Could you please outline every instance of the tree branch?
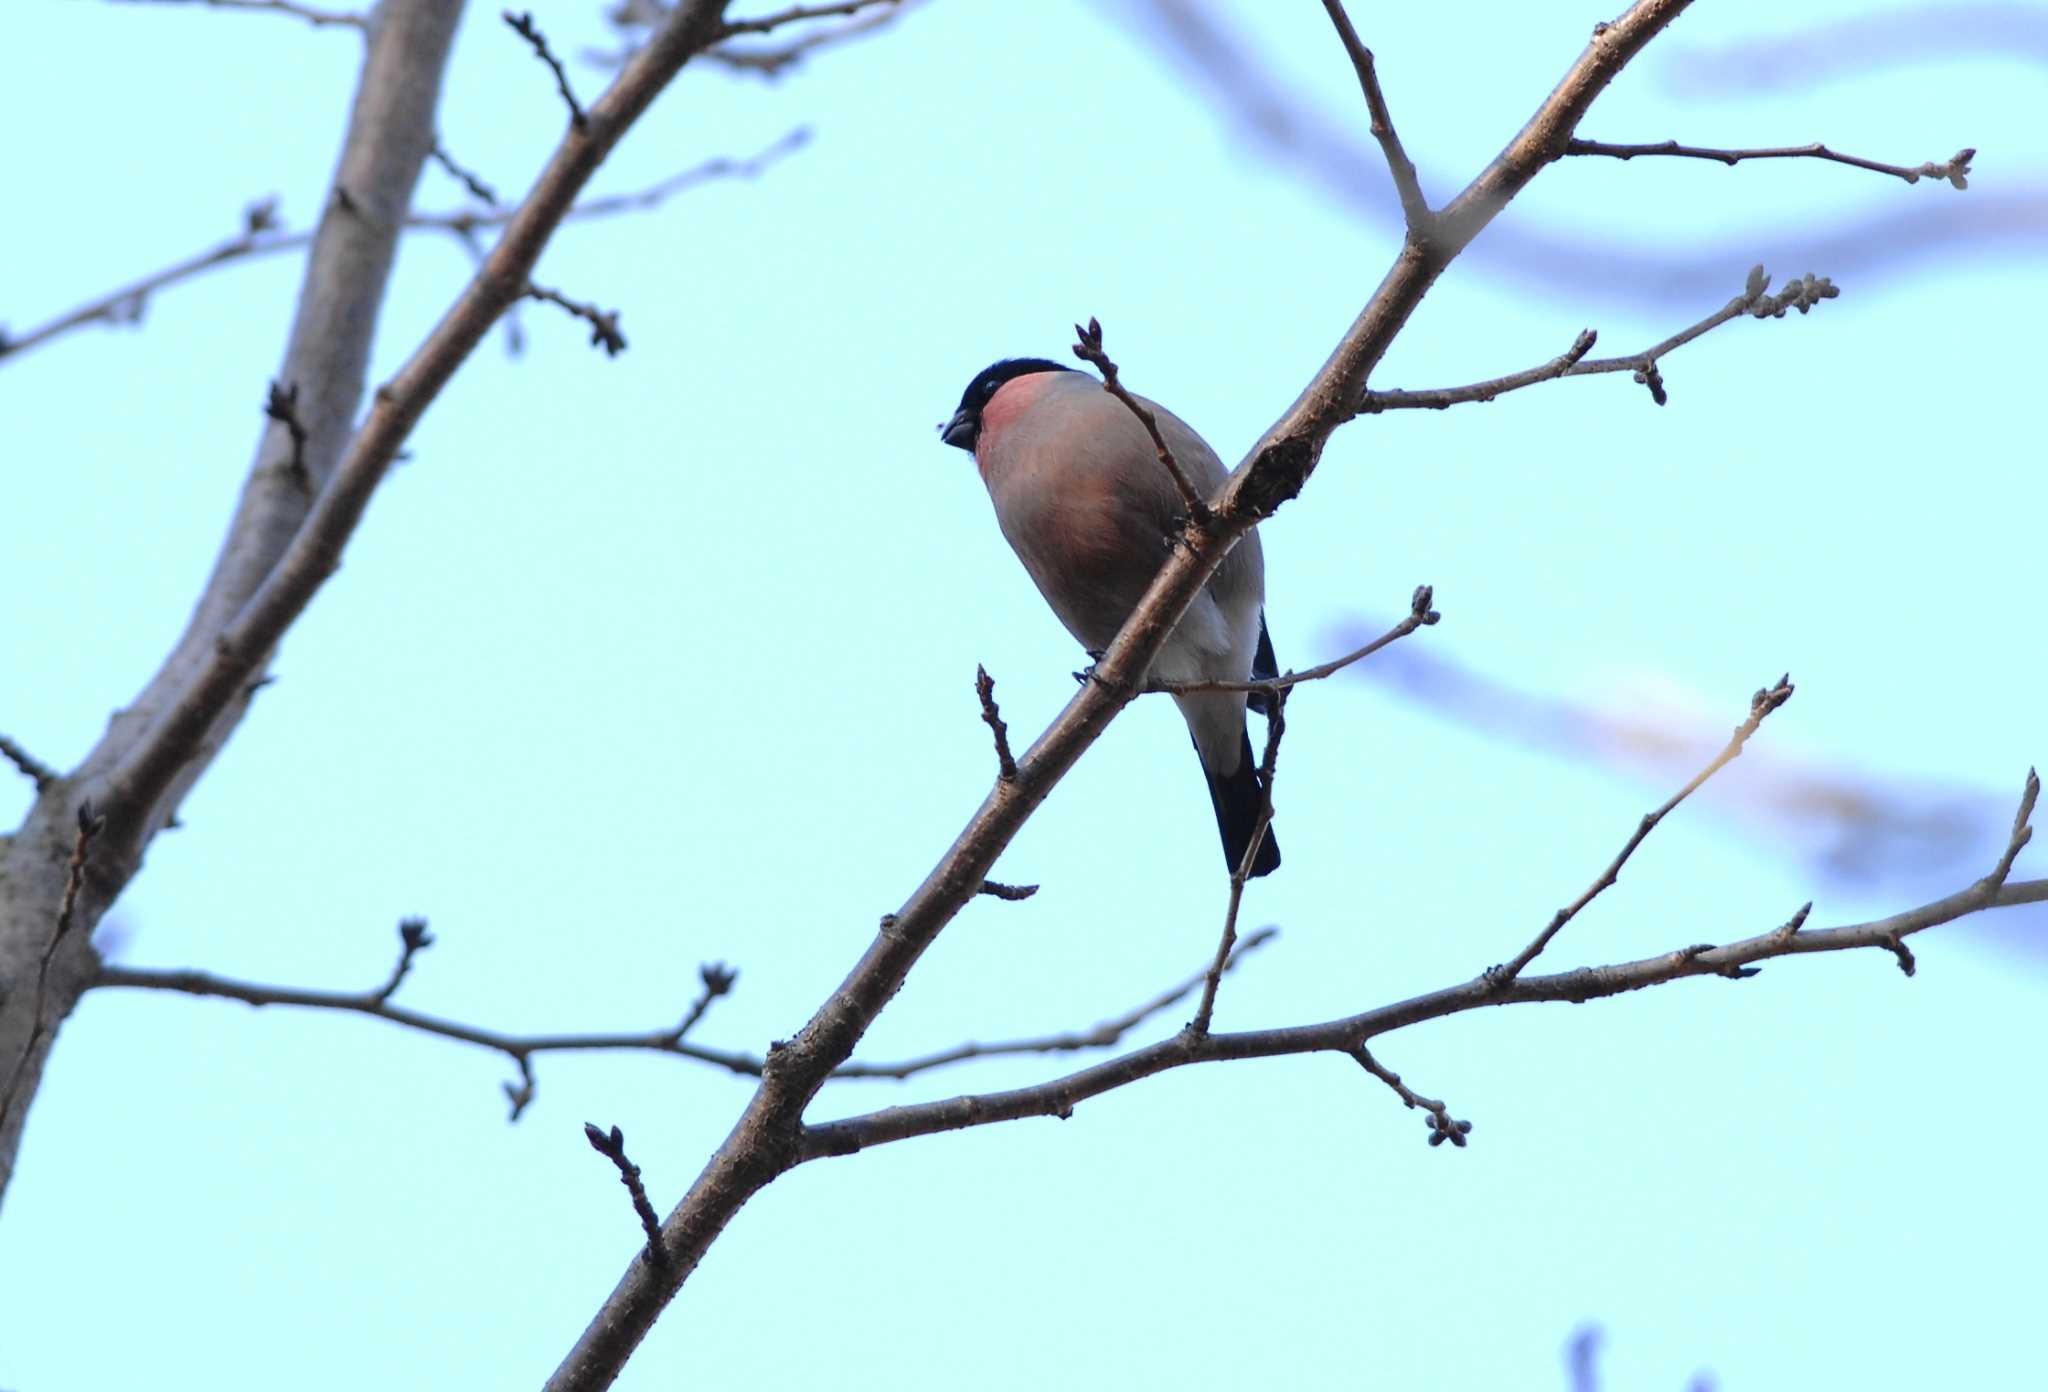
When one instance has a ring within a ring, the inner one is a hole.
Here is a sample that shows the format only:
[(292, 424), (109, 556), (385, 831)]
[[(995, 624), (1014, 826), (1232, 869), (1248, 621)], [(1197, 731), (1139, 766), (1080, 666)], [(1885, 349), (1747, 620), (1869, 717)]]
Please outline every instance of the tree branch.
[(839, 3), (811, 5), (797, 5), (776, 13), (751, 19), (728, 21), (721, 28), (716, 41), (722, 41), (736, 36), (767, 33), (789, 24), (825, 18), (848, 17), (881, 6), (896, 7), (900, 0), (843, 0)]
[(1259, 852), (1267, 834), (1273, 812), (1272, 787), (1277, 765), (1277, 754), (1286, 726), (1284, 711), (1288, 690), (1283, 688), (1272, 692), (1267, 711), (1267, 729), (1263, 757), (1256, 773), (1260, 796), (1252, 834), (1238, 863), (1231, 869), (1225, 919), (1214, 961), (1205, 974), (1197, 1010), (1187, 1029), (1197, 1037), (1208, 1034), (1221, 979), (1231, 960), (1237, 940), (1236, 927), (1244, 892)]
[(640, 1167), (627, 1158), (622, 1130), (615, 1124), (608, 1133), (589, 1123), (584, 1124), (585, 1137), (593, 1149), (610, 1160), (616, 1168), (621, 1182), (628, 1191), (631, 1203), (646, 1235), (645, 1257), (656, 1266), (664, 1265), (666, 1260), (659, 1221), (642, 1183)]
[(559, 291), (529, 283), (525, 291), (526, 297), (556, 305), (592, 326), (591, 345), (602, 347), (608, 356), (614, 357), (626, 350), (627, 344), (619, 324), (619, 311), (602, 311), (593, 303), (573, 300)]
[(1387, 632), (1351, 652), (1331, 661), (1299, 672), (1291, 670), (1277, 678), (1242, 682), (1153, 682), (1144, 689), (1144, 693), (1187, 694), (1232, 692), (1282, 694), (1303, 683), (1328, 678), (1425, 626), (1432, 626), (1441, 621), (1441, 614), (1433, 608), (1433, 586), (1421, 585), (1412, 593), (1410, 614)]
[(1802, 158), (1812, 158), (1896, 177), (1911, 185), (1926, 177), (1947, 182), (1960, 191), (1968, 188), (1967, 176), (1977, 152), (1974, 148), (1963, 149), (1943, 163), (1927, 162), (1915, 167), (1893, 165), (1837, 152), (1820, 143), (1794, 147), (1731, 149), (1684, 146), (1675, 141), (1641, 144), (1618, 144), (1577, 139), (1567, 142), (1565, 156), (1604, 156), (1625, 160), (1641, 156), (1664, 156), (1710, 160), (1730, 166), (1745, 161)]
[[(506, 1085), (514, 1103), (513, 1121), (533, 1099), (532, 1059), (546, 1053), (623, 1051), (661, 1053), (713, 1066), (740, 1076), (761, 1078), (766, 1063), (761, 1056), (706, 1047), (687, 1038), (715, 999), (730, 992), (738, 973), (719, 962), (700, 967), (702, 990), (677, 1025), (663, 1030), (520, 1035), (458, 1022), (394, 1003), (392, 998), (418, 952), (434, 943), (423, 920), (407, 919), (400, 925), (402, 952), (397, 964), (382, 985), (358, 992), (311, 990), (239, 981), (189, 969), (150, 969), (109, 964), (101, 967), (92, 985), (99, 988), (151, 990), (238, 1001), (255, 1007), (281, 1006), (359, 1014), (418, 1032), (502, 1053), (521, 1069), (522, 1085)], [(1138, 1026), (1188, 996), (1204, 983), (1206, 971), (1199, 971), (1135, 1007), (1087, 1029), (985, 1043), (970, 1041), (899, 1061), (849, 1061), (833, 1071), (833, 1080), (902, 1080), (965, 1061), (1003, 1056), (1071, 1052), (1114, 1046)], [(1225, 965), (1226, 973), (1278, 933), (1269, 926), (1245, 937)], [(995, 897), (1027, 898), (1029, 892)], [(416, 927), (418, 944), (407, 930)]]
[(1374, 55), (1361, 41), (1340, 0), (1323, 0), (1324, 6), (1353, 65), (1368, 107), (1371, 133), (1381, 146), (1397, 192), (1409, 231), (1426, 234), (1433, 216), (1422, 190), (1417, 169), (1402, 146), (1378, 80)]
[(550, 69), (557, 83), (559, 94), (569, 110), (572, 127), (580, 133), (588, 127), (586, 113), (575, 96), (562, 63), (553, 53), (545, 37), (537, 27), (530, 12), (515, 13), (510, 10), (502, 12), (502, 20), (526, 41), (540, 61)]
[(347, 27), (362, 31), (368, 30), (368, 18), (362, 13), (322, 10), (290, 0), (119, 0), (120, 3), (165, 5), (176, 4), (196, 4), (215, 9), (270, 13), (297, 18), (315, 27)]
[(1795, 689), (1786, 676), (1768, 690), (1759, 690), (1752, 696), (1748, 717), (1735, 728), (1727, 744), (1697, 774), (1659, 808), (1643, 817), (1626, 843), (1594, 883), (1567, 907), (1558, 910), (1546, 927), (1510, 962), (1490, 968), (1484, 975), (1494, 980), (1500, 988), (1509, 985), (1549, 944), (1563, 927), (1605, 890), (1617, 882), (1620, 871), (1639, 846), (1674, 809), (1726, 765), (1739, 756), (1764, 719), (1790, 699)]
[[(0, 361), (19, 355), (75, 329), (96, 323), (131, 324), (139, 319), (153, 293), (232, 263), (302, 250), (314, 243), (316, 230), (288, 231), (276, 227), (273, 202), (251, 204), (242, 234), (100, 296), (13, 338), (0, 332)], [(677, 194), (704, 183), (724, 178), (754, 179), (775, 162), (809, 143), (809, 129), (798, 126), (753, 156), (712, 158), (639, 190), (586, 200), (573, 205), (561, 220), (566, 223), (655, 208)], [(519, 209), (493, 207), (406, 214), (402, 224), (406, 231), (433, 230), (467, 240), (478, 230), (505, 227)], [(482, 248), (469, 241), (468, 248), (484, 256)]]
[(1399, 1075), (1381, 1065), (1362, 1043), (1347, 1052), (1360, 1066), (1383, 1082), (1411, 1109), (1422, 1109), (1427, 1112), (1430, 1131), (1429, 1143), (1433, 1148), (1448, 1140), (1457, 1148), (1465, 1148), (1473, 1123), (1452, 1118), (1445, 1103), (1422, 1096), (1405, 1085)]
[[(1188, 1032), (1045, 1083), (1012, 1090), (887, 1109), (803, 1128), (797, 1163), (842, 1155), (909, 1138), (1036, 1116), (1069, 1117), (1081, 1102), (1166, 1071), (1197, 1064), (1329, 1052), (1350, 1056), (1371, 1039), (1421, 1023), (1505, 1004), (1595, 1000), (1695, 976), (1743, 978), (1757, 974), (1753, 964), (1785, 956), (1876, 948), (1897, 953), (1905, 937), (1986, 909), (2048, 902), (2048, 879), (1997, 884), (1994, 874), (1950, 896), (1886, 918), (1828, 929), (1802, 930), (1803, 916), (1767, 933), (1721, 946), (1693, 946), (1634, 961), (1543, 976), (1520, 976), (1499, 989), (1485, 972), (1464, 983), (1339, 1019), (1307, 1025), (1197, 1037)], [(2013, 840), (2024, 845), (2023, 823)]]
[(1804, 315), (1823, 300), (1839, 298), (1839, 289), (1826, 277), (1807, 276), (1796, 278), (1776, 295), (1767, 293), (1771, 279), (1760, 265), (1751, 268), (1744, 291), (1717, 311), (1639, 354), (1587, 361), (1584, 356), (1597, 340), (1593, 330), (1585, 330), (1567, 353), (1538, 368), (1463, 387), (1418, 391), (1366, 391), (1359, 402), (1360, 415), (1399, 409), (1444, 409), (1457, 404), (1489, 401), (1509, 391), (1556, 379), (1630, 371), (1638, 383), (1647, 387), (1657, 405), (1668, 404), (1668, 394), (1659, 368), (1662, 357), (1728, 322), (1746, 316), (1758, 319), (1781, 318), (1794, 308)]
[(24, 776), (30, 779), (37, 793), (43, 793), (59, 776), (56, 770), (36, 758), (14, 740), (4, 735), (0, 735), (0, 754)]
[(993, 696), (994, 684), (983, 666), (977, 665), (976, 689), (982, 718), (991, 730), (998, 763), (998, 779), (1004, 782), (1014, 781), (1017, 775), (1017, 766), (1008, 741), (1008, 730)]
[(1103, 389), (1123, 404), (1145, 428), (1152, 442), (1156, 456), (1170, 477), (1191, 525), (1203, 529), (1211, 521), (1208, 506), (1180, 465), (1163, 437), (1154, 412), (1138, 400), (1121, 385), (1117, 365), (1104, 352), (1102, 328), (1092, 316), (1086, 326), (1075, 325), (1077, 341), (1072, 350), (1075, 356), (1095, 366), (1103, 377)]

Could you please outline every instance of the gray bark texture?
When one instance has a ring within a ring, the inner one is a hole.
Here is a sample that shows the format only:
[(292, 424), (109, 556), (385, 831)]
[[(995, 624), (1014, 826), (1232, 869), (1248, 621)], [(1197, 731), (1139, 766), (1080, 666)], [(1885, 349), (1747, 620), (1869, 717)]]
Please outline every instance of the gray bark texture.
[[(365, 58), (332, 186), (309, 254), (293, 327), (275, 382), (296, 393), (296, 413), (308, 436), (299, 465), (289, 430), (267, 421), (233, 521), (185, 633), (134, 702), (114, 715), (105, 735), (78, 768), (44, 787), (22, 827), (0, 842), (0, 1200), (4, 1196), (51, 1043), (98, 967), (91, 931), (140, 868), (146, 848), (236, 728), (248, 704), (247, 687), (210, 722), (196, 741), (165, 740), (161, 722), (215, 655), (221, 636), (284, 555), (352, 437), (380, 311), (413, 191), (435, 138), (436, 108), (463, 0), (383, 0), (368, 28)], [(76, 810), (88, 799), (108, 814), (105, 828), (90, 840), (68, 927), (58, 930), (80, 833)], [(147, 759), (165, 776), (130, 777), (138, 758)], [(261, 400), (262, 381), (250, 371), (252, 399)]]

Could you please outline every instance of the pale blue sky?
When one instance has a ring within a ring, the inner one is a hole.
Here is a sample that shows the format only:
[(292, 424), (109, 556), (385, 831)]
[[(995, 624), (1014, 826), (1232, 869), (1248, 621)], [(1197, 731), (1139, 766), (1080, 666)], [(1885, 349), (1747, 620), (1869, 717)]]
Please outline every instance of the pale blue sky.
[[(403, 989), (413, 1006), (511, 1029), (650, 1028), (679, 1014), (711, 958), (742, 970), (697, 1037), (750, 1051), (795, 1031), (958, 830), (992, 773), (970, 683), (986, 663), (1020, 742), (1056, 713), (1080, 657), (1002, 543), (969, 462), (932, 435), (975, 370), (1004, 354), (1064, 355), (1072, 321), (1099, 315), (1130, 385), (1173, 406), (1233, 461), (1291, 398), (1378, 280), (1397, 240), (1245, 137), (1110, 5), (936, 3), (772, 86), (690, 70), (632, 135), (594, 190), (625, 190), (808, 124), (815, 141), (766, 175), (562, 234), (535, 278), (622, 311), (630, 351), (606, 360), (564, 316), (528, 305), (522, 359), (492, 340), (433, 408), (242, 730), (112, 914), (126, 961), (340, 989), (382, 977), (402, 914), (426, 914), (438, 939)], [(1427, 1148), (1421, 1120), (1343, 1059), (1188, 1069), (1083, 1106), (1073, 1119), (931, 1138), (796, 1171), (745, 1209), (630, 1367), (621, 1386), (1556, 1386), (1571, 1329), (1605, 1323), (1611, 1387), (1676, 1387), (1706, 1368), (1726, 1387), (2008, 1385), (2036, 1366), (2041, 961), (1958, 927), (1923, 936), (1913, 982), (1881, 954), (1812, 958), (1583, 1007), (1472, 1014), (1382, 1039), (1382, 1060), (1478, 1126), (1469, 1150)], [(1667, 362), (1668, 408), (1620, 376), (1555, 384), (1483, 407), (1366, 419), (1340, 433), (1306, 493), (1264, 529), (1272, 632), (1284, 666), (1331, 656), (1340, 631), (1433, 581), (1445, 624), (1411, 642), (1526, 691), (1625, 708), (1632, 690), (1682, 691), (1717, 732), (1784, 669), (1801, 685), (1757, 752), (1965, 790), (2008, 812), (2044, 740), (2037, 340), (2048, 280), (2038, 230), (1848, 272), (1811, 252), (1859, 217), (2042, 187), (2042, 69), (1984, 51), (1720, 103), (1672, 88), (1681, 52), (1781, 32), (1780, 5), (1703, 2), (1594, 109), (1589, 137), (1833, 145), (1905, 164), (1982, 147), (1970, 194), (1821, 166), (1578, 161), (1547, 171), (1498, 232), (1726, 260), (1725, 286), (1673, 300), (1589, 250), (1579, 286), (1455, 268), (1398, 343), (1379, 386), (1441, 386), (1542, 362), (1588, 325), (1630, 352), (1713, 310), (1754, 262), (1837, 276), (1844, 294), (1805, 318), (1732, 324)], [(65, 1026), (0, 1221), (0, 1388), (534, 1386), (552, 1369), (635, 1250), (637, 1226), (580, 1123), (619, 1124), (665, 1211), (748, 1095), (734, 1078), (657, 1057), (542, 1058), (537, 1103), (508, 1129), (499, 1058), (363, 1021), (108, 992)], [(253, 449), (301, 267), (285, 257), (164, 293), (139, 331), (87, 331), (0, 366), (5, 462), (0, 728), (60, 765), (79, 759), (183, 624)], [(1314, 1021), (1460, 980), (1517, 949), (1672, 788), (1495, 739), (1357, 680), (1305, 690), (1290, 707), (1277, 822), (1288, 860), (1247, 902), (1283, 935), (1225, 986), (1222, 1027)], [(243, 204), (273, 191), (292, 226), (319, 207), (356, 71), (351, 35), (204, 9), (32, 3), (8, 11), (0, 316), (17, 330), (235, 230)], [(1146, 701), (1117, 723), (1000, 862), (1037, 899), (969, 907), (869, 1037), (869, 1056), (1088, 1025), (1184, 976), (1213, 947), (1222, 901), (1209, 809), (1177, 715)], [(1811, 897), (1819, 924), (1900, 908), (1741, 832), (1741, 760), (1720, 802), (1675, 816), (1553, 952), (1560, 968), (1759, 932)], [(1451, 33), (1414, 7), (1356, 7), (1399, 121), (1438, 198), (1492, 155), (1579, 51), (1597, 8), (1480, 6)], [(485, 6), (460, 33), (440, 121), (449, 146), (504, 192), (524, 187), (562, 125), (548, 76)], [(1316, 3), (1227, 7), (1304, 99), (1363, 133), (1355, 81)], [(468, 274), (458, 246), (407, 242), (374, 359), (388, 375)], [(1052, 1076), (1055, 1059), (828, 1090), (813, 1118)], [(595, 4), (539, 2), (535, 17), (563, 52), (606, 41)], [(419, 204), (455, 207), (462, 191), (430, 169)], [(1930, 898), (1990, 867), (1995, 837)], [(28, 788), (0, 779), (10, 825)]]

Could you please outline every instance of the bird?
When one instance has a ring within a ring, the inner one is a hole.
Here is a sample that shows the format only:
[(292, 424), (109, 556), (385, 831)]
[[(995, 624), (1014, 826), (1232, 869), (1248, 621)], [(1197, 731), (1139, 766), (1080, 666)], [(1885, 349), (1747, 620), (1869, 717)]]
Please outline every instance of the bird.
[[(1184, 504), (1143, 423), (1093, 376), (1045, 358), (1000, 359), (973, 377), (941, 434), (944, 443), (971, 453), (990, 495), (999, 527), (1057, 618), (1093, 657), (1105, 651), (1157, 573), (1184, 518)], [(1278, 678), (1277, 664), (1265, 621), (1262, 550), (1255, 530), (1226, 555), (1154, 658), (1149, 677), (1166, 682), (1240, 682)], [(1236, 873), (1255, 834), (1264, 792), (1247, 730), (1246, 693), (1174, 694), (1206, 776), (1228, 868)], [(1212, 494), (1227, 472), (1213, 450), (1174, 413), (1140, 397), (1189, 481), (1204, 495)], [(1281, 862), (1270, 825), (1249, 869), (1251, 877), (1269, 875)], [(1266, 697), (1256, 692), (1248, 705), (1265, 714)]]

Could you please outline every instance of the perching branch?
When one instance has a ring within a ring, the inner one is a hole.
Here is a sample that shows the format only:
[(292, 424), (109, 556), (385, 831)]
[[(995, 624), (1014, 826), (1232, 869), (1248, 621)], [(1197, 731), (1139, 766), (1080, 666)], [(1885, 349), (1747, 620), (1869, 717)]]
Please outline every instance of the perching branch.
[(1412, 593), (1410, 614), (1385, 633), (1339, 658), (1298, 672), (1292, 670), (1276, 678), (1241, 682), (1155, 682), (1145, 687), (1145, 693), (1184, 694), (1238, 692), (1280, 695), (1303, 683), (1328, 678), (1424, 627), (1438, 624), (1443, 616), (1433, 608), (1433, 586), (1421, 585)]
[(1171, 478), (1191, 524), (1199, 528), (1207, 526), (1210, 516), (1207, 504), (1181, 467), (1162, 435), (1155, 413), (1120, 384), (1117, 366), (1103, 349), (1103, 332), (1098, 321), (1091, 317), (1086, 327), (1075, 325), (1077, 341), (1072, 350), (1075, 356), (1095, 366), (1102, 375), (1104, 390), (1121, 402), (1143, 425), (1150, 437), (1158, 459)]
[(1340, 0), (1323, 0), (1325, 8), (1352, 63), (1368, 107), (1371, 133), (1380, 145), (1394, 183), (1408, 229), (1412, 232), (1426, 232), (1433, 216), (1420, 185), (1418, 171), (1401, 144), (1378, 79), (1374, 56), (1359, 38)]
[(1639, 156), (1665, 156), (1709, 160), (1732, 166), (1743, 161), (1802, 158), (1819, 159), (1895, 177), (1913, 185), (1925, 177), (1945, 181), (1958, 190), (1968, 189), (1967, 176), (1977, 152), (1974, 148), (1963, 149), (1943, 163), (1926, 162), (1916, 167), (1889, 164), (1837, 152), (1820, 143), (1794, 147), (1727, 149), (1685, 146), (1673, 141), (1644, 144), (1618, 144), (1577, 139), (1568, 142), (1563, 153), (1568, 156), (1608, 156), (1626, 161)]
[[(192, 970), (103, 965), (92, 985), (101, 988), (152, 990), (239, 1001), (252, 1006), (284, 1006), (364, 1015), (425, 1034), (504, 1053), (521, 1071), (521, 1084), (506, 1084), (515, 1120), (534, 1097), (533, 1058), (546, 1053), (619, 1051), (661, 1053), (713, 1066), (740, 1076), (761, 1078), (766, 1063), (762, 1056), (701, 1046), (688, 1038), (714, 1000), (730, 992), (738, 973), (720, 962), (700, 967), (701, 991), (676, 1026), (650, 1031), (518, 1035), (450, 1020), (392, 1002), (417, 953), (434, 943), (424, 920), (408, 919), (400, 924), (401, 956), (381, 985), (359, 992), (310, 990), (238, 981)], [(1128, 1011), (1084, 1029), (987, 1043), (970, 1041), (900, 1061), (849, 1061), (834, 1071), (833, 1080), (901, 1080), (969, 1060), (1016, 1055), (1073, 1052), (1114, 1046), (1141, 1024), (1193, 993), (1205, 981), (1206, 971), (1196, 973)], [(1225, 965), (1226, 972), (1277, 934), (1270, 926), (1245, 937)], [(1036, 887), (989, 884), (982, 891), (1007, 899), (1027, 899)]]
[(29, 1035), (19, 1058), (9, 1067), (5, 1092), (0, 1095), (0, 1128), (14, 1115), (14, 1110), (39, 1048), (49, 1035), (48, 989), (51, 966), (73, 926), (79, 895), (84, 885), (92, 844), (106, 826), (106, 820), (88, 799), (79, 803), (75, 814), (76, 832), (66, 871), (65, 887), (52, 933), (38, 959), (34, 989), (30, 999)]
[[(0, 332), (0, 361), (26, 352), (72, 330), (95, 324), (124, 325), (138, 322), (152, 294), (222, 266), (305, 249), (314, 242), (315, 230), (285, 231), (276, 225), (274, 199), (250, 205), (242, 234), (105, 294), (12, 338)], [(562, 216), (563, 223), (653, 209), (681, 192), (713, 180), (728, 178), (753, 179), (778, 160), (808, 144), (809, 129), (798, 126), (755, 155), (741, 158), (720, 157), (707, 160), (642, 189), (578, 202)], [(496, 207), (406, 214), (402, 224), (405, 231), (429, 230), (450, 233), (480, 255), (487, 254), (471, 239), (476, 231), (509, 225), (519, 209)]]
[[(1689, 947), (1634, 961), (1543, 976), (1519, 976), (1500, 989), (1486, 972), (1464, 983), (1346, 1017), (1315, 1024), (1198, 1037), (1187, 1031), (1139, 1050), (1034, 1086), (889, 1109), (804, 1127), (797, 1163), (841, 1155), (914, 1137), (1037, 1116), (1070, 1117), (1081, 1102), (1167, 1071), (1196, 1064), (1329, 1052), (1357, 1058), (1357, 1050), (1374, 1038), (1427, 1021), (1508, 1004), (1591, 1001), (1699, 975), (1745, 979), (1758, 973), (1753, 964), (1781, 957), (1872, 948), (1897, 953), (1909, 935), (1988, 909), (2048, 902), (2048, 879), (1998, 883), (1995, 873), (1954, 894), (1888, 918), (1827, 929), (1802, 930), (1803, 916), (1763, 934), (1717, 947)], [(2018, 819), (2008, 853), (2026, 842), (2024, 817)], [(2022, 813), (2031, 812), (2032, 796), (2023, 799)], [(2028, 789), (2036, 789), (2039, 781), (2029, 773)]]
[[(1697, 774), (1659, 808), (1643, 817), (1626, 843), (1594, 883), (1567, 907), (1558, 910), (1546, 927), (1510, 962), (1490, 968), (1486, 974), (1504, 989), (1547, 947), (1565, 925), (1605, 890), (1617, 882), (1620, 871), (1639, 846), (1675, 808), (1724, 767), (1739, 756), (1764, 719), (1787, 702), (1795, 691), (1788, 674), (1768, 690), (1759, 690), (1752, 696), (1748, 717), (1736, 727), (1727, 743)], [(2030, 800), (2023, 809), (2022, 817), (2032, 809)]]
[(1561, 378), (1630, 371), (1638, 383), (1647, 386), (1656, 405), (1667, 404), (1668, 396), (1659, 366), (1663, 357), (1729, 321), (1746, 316), (1758, 319), (1782, 318), (1789, 309), (1805, 314), (1822, 301), (1839, 297), (1839, 289), (1826, 277), (1807, 276), (1796, 278), (1776, 295), (1767, 293), (1771, 279), (1759, 264), (1750, 271), (1744, 291), (1714, 313), (1638, 354), (1590, 361), (1584, 357), (1597, 339), (1593, 330), (1583, 331), (1567, 353), (1540, 367), (1469, 386), (1421, 391), (1366, 391), (1360, 400), (1359, 414), (1373, 414), (1396, 409), (1443, 409), (1459, 404), (1490, 401), (1507, 392)]

